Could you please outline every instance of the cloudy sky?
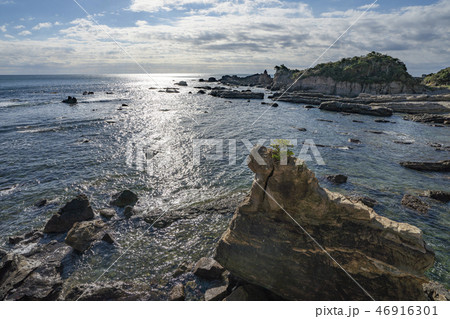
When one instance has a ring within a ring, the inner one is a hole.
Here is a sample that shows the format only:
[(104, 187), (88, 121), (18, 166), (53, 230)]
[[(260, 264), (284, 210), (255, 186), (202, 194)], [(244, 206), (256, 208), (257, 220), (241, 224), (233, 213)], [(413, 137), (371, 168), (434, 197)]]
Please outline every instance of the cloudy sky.
[[(259, 72), (266, 68), (272, 71), (274, 65), (283, 63), (289, 67), (302, 68), (308, 67), (363, 13), (374, 0), (306, 0), (302, 1), (282, 0), (40, 0), (0, 0), (0, 74), (104, 73), (142, 73), (133, 59), (151, 73), (171, 72), (220, 73), (248, 73)], [(382, 52), (399, 58), (406, 63), (409, 70), (413, 75), (434, 72), (450, 65), (450, 0), (379, 0), (318, 62), (332, 61), (347, 56), (362, 55), (372, 51)], [(77, 5), (76, 1), (91, 15), (90, 17)], [(130, 56), (124, 53), (119, 46), (123, 47)]]

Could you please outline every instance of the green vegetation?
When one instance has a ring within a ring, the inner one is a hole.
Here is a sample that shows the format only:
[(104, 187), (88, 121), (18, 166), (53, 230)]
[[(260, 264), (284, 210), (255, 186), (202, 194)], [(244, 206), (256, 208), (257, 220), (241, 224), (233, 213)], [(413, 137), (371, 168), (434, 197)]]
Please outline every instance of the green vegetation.
[(436, 73), (433, 73), (426, 76), (423, 81), (423, 84), (431, 86), (450, 86), (450, 67), (443, 69)]
[(293, 146), (290, 142), (289, 140), (281, 139), (276, 139), (274, 143), (270, 145), (273, 148), (272, 153), (272, 158), (279, 161), (282, 159), (280, 158), (286, 158), (294, 155), (293, 151), (289, 148), (292, 148)]
[(415, 80), (407, 71), (405, 64), (398, 59), (376, 52), (371, 52), (365, 56), (349, 58), (344, 58), (339, 61), (319, 64), (312, 68), (300, 71), (298, 70), (290, 70), (283, 65), (274, 67), (277, 72), (290, 72), (291, 78), (295, 79), (303, 74), (303, 78), (314, 76), (318, 76), (329, 77), (336, 81), (340, 81), (357, 82), (365, 84), (374, 83), (387, 83), (395, 81), (399, 81), (405, 83), (413, 83)]

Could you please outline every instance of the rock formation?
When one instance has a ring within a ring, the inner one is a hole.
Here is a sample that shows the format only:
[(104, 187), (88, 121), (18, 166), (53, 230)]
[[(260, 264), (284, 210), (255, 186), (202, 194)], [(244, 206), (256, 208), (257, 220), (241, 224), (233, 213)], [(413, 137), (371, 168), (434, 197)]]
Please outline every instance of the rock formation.
[(271, 76), (267, 73), (267, 69), (261, 74), (256, 74), (245, 77), (239, 77), (235, 75), (231, 76), (227, 75), (223, 76), (219, 81), (224, 84), (230, 85), (249, 86), (256, 86), (267, 87), (271, 86), (272, 82)]
[[(215, 259), (235, 276), (249, 283), (262, 287), (283, 298), (291, 300), (370, 300), (369, 296), (341, 269), (337, 262), (376, 300), (423, 300), (427, 298), (421, 286), (429, 280), (422, 274), (434, 264), (434, 253), (428, 249), (422, 238), (421, 230), (408, 224), (396, 222), (378, 215), (370, 207), (320, 187), (314, 173), (293, 157), (289, 157), (286, 166), (272, 158), (273, 151), (260, 146), (252, 150), (248, 166), (256, 175), (250, 194), (237, 209), (230, 225), (218, 244)], [(330, 258), (321, 247), (325, 249), (335, 260)]]

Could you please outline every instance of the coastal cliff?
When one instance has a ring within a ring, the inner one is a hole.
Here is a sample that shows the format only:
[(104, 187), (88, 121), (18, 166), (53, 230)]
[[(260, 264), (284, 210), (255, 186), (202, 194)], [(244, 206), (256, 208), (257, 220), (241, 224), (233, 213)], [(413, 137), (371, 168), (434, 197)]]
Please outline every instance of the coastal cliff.
[[(256, 175), (249, 195), (237, 209), (229, 227), (223, 235), (217, 247), (215, 259), (235, 276), (249, 283), (262, 287), (283, 298), (290, 300), (370, 300), (369, 295), (377, 300), (422, 300), (427, 299), (422, 287), (428, 281), (423, 272), (434, 264), (434, 253), (427, 248), (420, 229), (408, 224), (396, 222), (376, 214), (374, 210), (359, 202), (355, 202), (341, 195), (320, 187), (314, 174), (302, 163), (296, 164), (296, 159), (290, 156), (286, 166), (273, 158), (273, 150), (255, 146), (251, 153), (248, 166)], [(353, 281), (350, 276), (359, 283)]]
[(306, 91), (319, 92), (325, 94), (348, 96), (356, 96), (362, 93), (372, 94), (376, 95), (381, 94), (412, 94), (424, 92), (424, 87), (408, 73), (404, 63), (395, 58), (375, 52), (371, 52), (365, 56), (341, 59), (340, 61), (320, 64), (312, 68), (304, 70), (292, 70), (283, 65), (275, 67), (276, 71), (273, 81), (272, 90)]

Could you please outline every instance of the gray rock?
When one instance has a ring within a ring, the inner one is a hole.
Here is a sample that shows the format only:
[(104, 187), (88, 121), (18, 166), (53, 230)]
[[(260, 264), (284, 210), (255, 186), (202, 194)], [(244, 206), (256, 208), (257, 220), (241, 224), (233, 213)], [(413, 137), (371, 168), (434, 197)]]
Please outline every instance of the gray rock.
[(447, 161), (433, 162), (400, 162), (400, 165), (407, 168), (420, 171), (442, 172), (450, 172), (450, 160), (445, 160)]
[(69, 301), (73, 301), (77, 300), (82, 301), (131, 301), (154, 300), (162, 299), (153, 291), (143, 288), (134, 286), (134, 285), (122, 282), (116, 282), (112, 283), (81, 284), (73, 287), (69, 290), (66, 293), (61, 299)]
[(103, 230), (105, 226), (105, 223), (99, 220), (93, 221), (88, 221), (76, 223), (68, 233), (64, 243), (72, 247), (79, 252), (83, 252), (89, 248), (93, 242), (101, 238), (103, 234)]
[(347, 140), (352, 143), (361, 144), (361, 141), (358, 139), (349, 138), (351, 139)]
[(377, 203), (377, 201), (371, 198), (364, 196), (354, 196), (350, 198), (354, 200), (354, 201), (358, 201), (371, 208), (373, 208)]
[(116, 211), (114, 209), (110, 208), (104, 208), (106, 209), (101, 209), (99, 212), (100, 215), (108, 219), (109, 219), (115, 216), (116, 215)]
[(182, 86), (187, 86), (187, 82), (185, 81), (180, 81), (177, 83), (175, 83), (175, 85)]
[(335, 101), (327, 101), (329, 102), (324, 102), (320, 104), (319, 109), (328, 111), (341, 112), (362, 114), (366, 115), (379, 116), (390, 116), (393, 114), (392, 110), (386, 107), (374, 107), (369, 105), (353, 103), (343, 103)]
[(136, 194), (129, 190), (124, 190), (123, 192), (117, 193), (113, 195), (110, 204), (118, 207), (133, 206), (135, 205), (138, 200), (138, 196)]
[(193, 268), (193, 264), (191, 263), (186, 262), (188, 261), (183, 261), (178, 267), (175, 271), (173, 275), (174, 278), (178, 277), (183, 274), (192, 269)]
[(169, 296), (169, 300), (172, 301), (184, 301), (185, 299), (185, 292), (184, 285), (180, 283), (176, 285), (175, 285), (170, 292)]
[(226, 284), (225, 286), (222, 286), (209, 289), (205, 292), (205, 297), (204, 295), (205, 301), (218, 301), (223, 300), (228, 294), (227, 288)]
[(44, 200), (41, 200), (35, 203), (34, 205), (39, 208), (43, 207), (48, 203), (47, 199), (42, 199)]
[(202, 278), (214, 280), (215, 279), (220, 279), (225, 270), (217, 261), (212, 258), (204, 257), (202, 257), (196, 264), (194, 267), (193, 272), (195, 275)]
[(346, 183), (348, 178), (347, 176), (340, 174), (336, 174), (338, 175), (329, 175), (325, 178), (331, 182), (335, 184), (339, 184)]
[(117, 244), (113, 237), (112, 237), (110, 233), (105, 233), (101, 240), (107, 243), (112, 244)]
[(423, 286), (424, 291), (429, 301), (449, 301), (450, 299), (450, 291), (447, 289), (442, 285), (436, 282), (431, 281), (426, 283)]
[(73, 225), (77, 222), (93, 219), (94, 217), (94, 213), (88, 199), (86, 195), (79, 195), (59, 210), (57, 214), (53, 215), (47, 223), (44, 228), (44, 233), (61, 233), (66, 232), (71, 229)]

